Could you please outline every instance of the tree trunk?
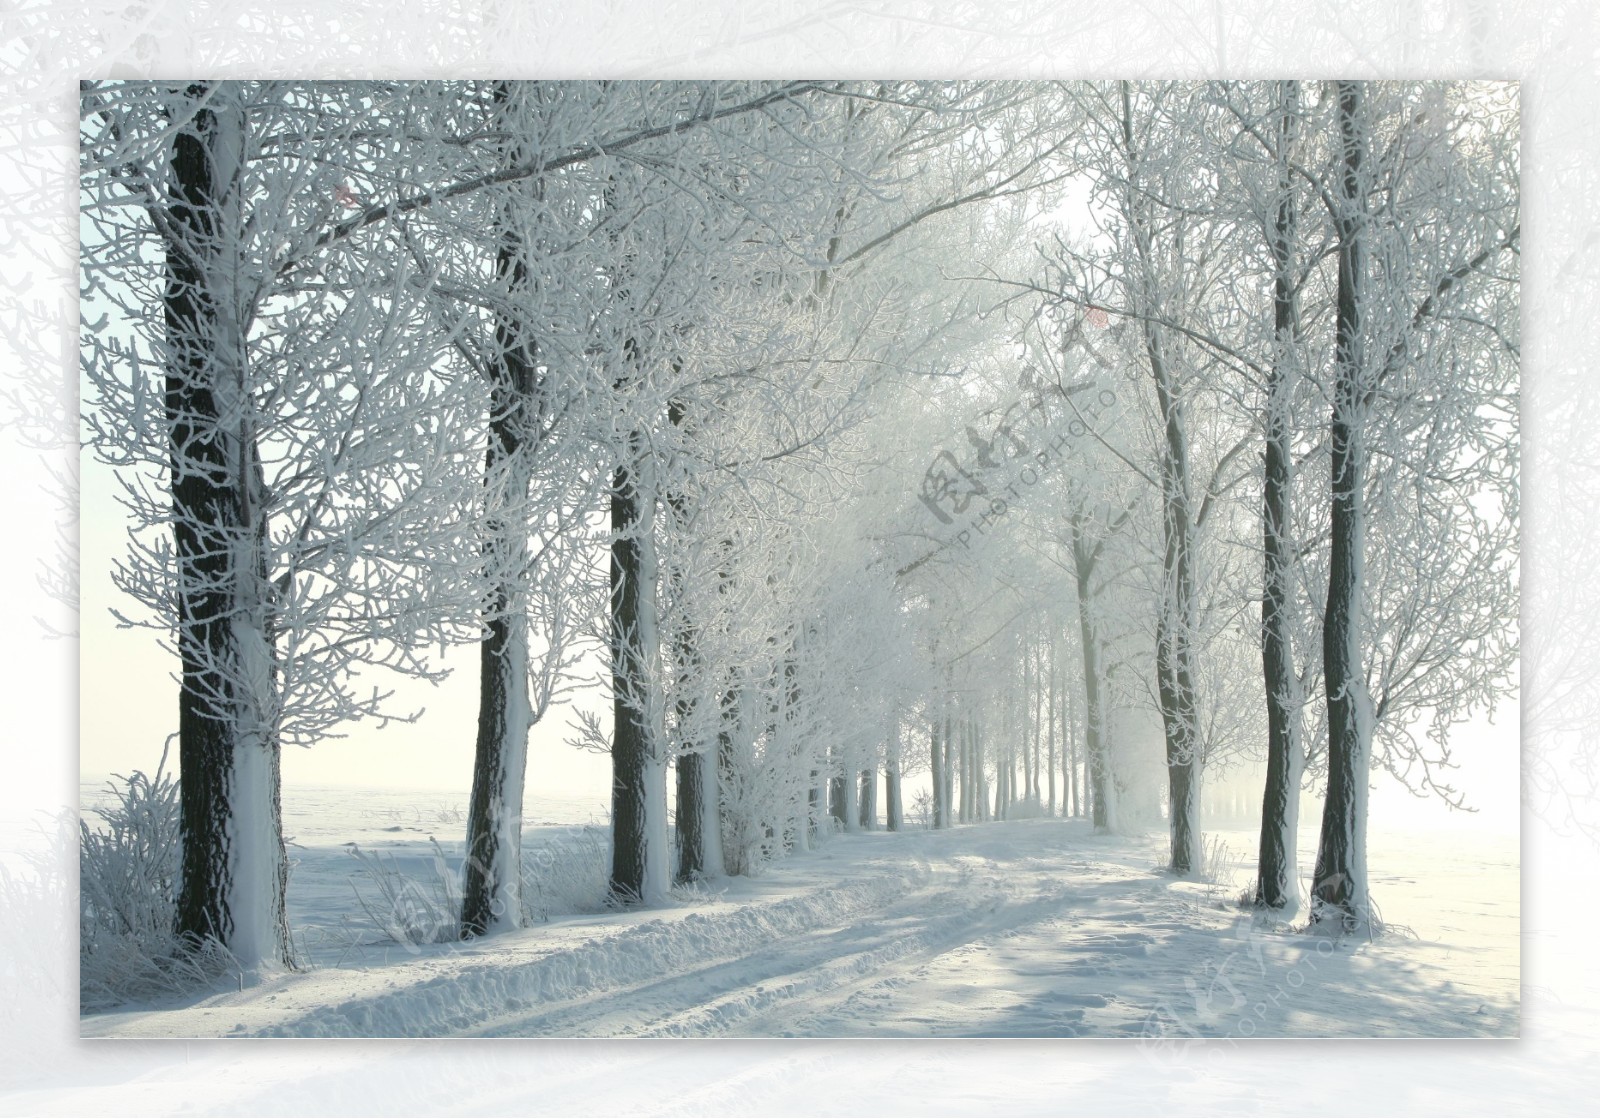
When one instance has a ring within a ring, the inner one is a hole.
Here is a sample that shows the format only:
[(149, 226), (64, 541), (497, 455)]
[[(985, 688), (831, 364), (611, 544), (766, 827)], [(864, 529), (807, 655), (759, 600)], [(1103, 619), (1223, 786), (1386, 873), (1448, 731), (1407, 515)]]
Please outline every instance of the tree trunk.
[(943, 785), (942, 794), (944, 826), (948, 827), (952, 825), (955, 806), (954, 795), (955, 789), (954, 780), (957, 761), (956, 726), (951, 707), (947, 706), (945, 711), (942, 743), (945, 755), (942, 768)]
[(847, 817), (846, 794), (847, 777), (845, 769), (845, 764), (836, 747), (829, 750), (831, 756), (828, 783), (828, 804), (830, 817), (838, 824), (838, 830), (843, 830)]
[(1008, 764), (1007, 753), (1010, 747), (1011, 735), (1011, 715), (1009, 702), (1002, 697), (1000, 713), (1000, 732), (996, 743), (995, 776), (993, 819), (1002, 820), (1007, 819), (1006, 806), (1008, 794)]
[(1072, 523), (1075, 581), (1077, 596), (1085, 691), (1085, 764), (1093, 825), (1098, 830), (1112, 830), (1118, 825), (1111, 793), (1112, 774), (1104, 722), (1103, 684), (1099, 638), (1093, 617), (1094, 607), (1092, 581), (1098, 551), (1085, 538), (1080, 521), (1075, 518)]
[(614, 467), (611, 494), (611, 647), (614, 700), (612, 829), (613, 853), (610, 889), (621, 904), (653, 903), (665, 894), (667, 873), (665, 842), (665, 773), (657, 748), (652, 715), (656, 640), (653, 528), (654, 491), (648, 477), (650, 471), (644, 434), (636, 429), (628, 434), (625, 461)]
[(1034, 722), (1034, 681), (1031, 661), (1028, 655), (1028, 646), (1024, 644), (1022, 671), (1019, 736), (1021, 744), (1022, 799), (1026, 800), (1031, 795), (1030, 766), (1030, 739)]
[[(687, 741), (685, 729), (694, 725), (702, 674), (697, 627), (687, 619), (687, 606), (683, 608), (686, 616), (672, 644), (678, 692), (674, 707), (680, 737), (675, 800), (675, 833), (677, 853), (676, 881), (689, 882), (721, 871), (710, 866), (711, 849), (720, 830), (718, 803), (708, 744), (702, 741)], [(692, 519), (688, 497), (679, 489), (669, 489), (665, 502), (677, 528), (684, 529)], [(668, 422), (682, 431), (688, 424), (687, 407), (681, 399), (674, 399), (668, 406)], [(680, 568), (672, 567), (675, 596), (681, 604), (687, 597)]]
[(1338, 84), (1338, 121), (1344, 166), (1340, 177), (1339, 268), (1336, 316), (1335, 386), (1331, 424), (1331, 489), (1332, 511), (1328, 594), (1324, 615), (1323, 654), (1329, 737), (1327, 789), (1312, 891), (1313, 920), (1352, 933), (1370, 925), (1365, 839), (1372, 719), (1362, 660), (1361, 618), (1363, 577), (1364, 493), (1364, 349), (1362, 342), (1367, 205), (1362, 166), (1366, 152), (1365, 122), (1361, 120), (1363, 82), (1343, 82)]
[[(497, 597), (487, 636), (480, 646), (480, 699), (462, 895), (461, 936), (469, 937), (520, 926), (520, 846), (527, 738), (531, 722), (528, 688), (526, 617), (516, 617), (519, 596), (504, 587)], [(515, 551), (520, 545), (508, 537), (501, 541)]]
[[(1164, 332), (1150, 319), (1140, 320), (1163, 429), (1159, 468), (1162, 500), (1163, 592), (1157, 622), (1157, 692), (1164, 726), (1169, 787), (1170, 869), (1177, 874), (1189, 874), (1199, 867), (1199, 802), (1200, 766), (1192, 669), (1195, 600), (1193, 590), (1193, 532), (1189, 453), (1183, 394), (1169, 364)], [(1157, 312), (1149, 205), (1135, 185), (1124, 208), (1142, 269), (1134, 294), (1146, 311)], [(1136, 180), (1141, 156), (1135, 151), (1128, 83), (1122, 83), (1123, 128), (1130, 180)]]
[[(526, 596), (520, 581), (530, 558), (524, 512), (543, 412), (534, 343), (520, 323), (502, 313), (496, 321), (496, 359), (490, 367), (490, 414), (484, 478), (485, 501), (502, 503), (489, 514), (480, 547), (486, 570), (495, 583), (488, 609), (487, 634), (480, 646), (480, 697), (464, 869), (460, 933), (464, 938), (521, 925), (520, 849), (528, 735), (534, 719), (529, 697), (529, 640)], [(528, 282), (527, 256), (508, 205), (502, 219), (494, 273), (513, 304)], [(512, 92), (507, 82), (496, 83), (494, 98), (498, 111), (507, 113)], [(521, 158), (518, 149), (509, 145), (504, 160), (512, 166)]]
[(1056, 813), (1056, 675), (1053, 657), (1049, 666), (1048, 689), (1048, 701), (1046, 711), (1046, 721), (1048, 729), (1048, 756), (1046, 770), (1048, 781), (1048, 802), (1047, 815), (1054, 817)]
[(287, 870), (281, 823), (276, 656), (273, 643), (264, 487), (248, 384), (247, 315), (234, 278), (243, 274), (241, 173), (245, 150), (245, 118), (230, 89), (195, 82), (184, 91), (194, 115), (179, 122), (173, 145), (164, 307), (168, 347), (165, 393), (169, 437), (181, 674), (179, 725), (181, 873), (174, 932), (193, 950), (210, 940), (221, 942), (252, 975), (292, 965), (284, 906)]
[(710, 811), (714, 803), (710, 793), (715, 784), (709, 779), (709, 755), (703, 751), (684, 754), (677, 759), (677, 773), (675, 818), (677, 845), (677, 881), (685, 882), (707, 877), (714, 873), (709, 864), (709, 843), (717, 825)]
[(988, 794), (987, 778), (983, 768), (983, 759), (974, 728), (973, 769), (973, 793), (971, 810), (973, 822), (986, 822), (989, 818), (987, 798)]
[[(726, 674), (719, 703), (717, 762), (716, 766), (718, 813), (718, 830), (716, 839), (721, 873), (743, 873), (746, 868), (737, 835), (727, 832), (732, 820), (722, 805), (741, 805), (744, 800), (736, 737), (743, 721), (742, 699), (737, 668), (730, 667)], [(728, 862), (730, 850), (736, 863)], [(719, 590), (727, 590), (727, 578)]]
[(893, 832), (901, 831), (903, 825), (901, 795), (900, 762), (899, 755), (899, 724), (897, 716), (891, 726), (884, 773), (885, 787), (885, 808), (886, 830)]
[(819, 771), (813, 770), (807, 792), (808, 816), (812, 840), (819, 839), (822, 833), (823, 821), (827, 815), (823, 801), (824, 787)]
[(1262, 659), (1268, 722), (1267, 766), (1262, 808), (1256, 906), (1282, 910), (1297, 902), (1296, 872), (1299, 790), (1303, 760), (1299, 734), (1300, 698), (1290, 639), (1290, 543), (1292, 479), (1292, 397), (1299, 330), (1295, 278), (1296, 208), (1289, 161), (1298, 115), (1298, 82), (1280, 82), (1278, 197), (1271, 248), (1274, 260), (1274, 357), (1269, 373), (1265, 428), (1263, 527)]
[[(742, 718), (738, 668), (730, 666), (726, 669), (718, 702), (717, 743), (714, 766), (708, 759), (707, 776), (713, 783), (706, 796), (706, 848), (708, 871), (719, 875), (728, 873), (725, 828), (727, 814), (723, 806), (729, 803), (738, 803), (740, 790), (734, 787), (738, 772), (735, 735)], [(733, 589), (733, 579), (729, 569), (729, 556), (733, 547), (731, 539), (721, 541), (721, 562), (718, 573), (718, 595), (725, 596)]]
[(1075, 817), (1081, 814), (1080, 798), (1077, 778), (1078, 758), (1077, 738), (1072, 709), (1070, 689), (1067, 685), (1066, 673), (1063, 669), (1061, 692), (1062, 730), (1062, 752), (1064, 765), (1062, 797), (1063, 801), (1063, 814)]
[(839, 778), (842, 810), (841, 823), (845, 832), (855, 832), (858, 828), (859, 801), (858, 797), (859, 787), (857, 783), (858, 775), (854, 749), (847, 749), (842, 752)]
[(785, 829), (785, 848), (807, 852), (812, 849), (811, 834), (809, 792), (803, 789), (796, 791), (793, 797), (792, 815)]
[(1044, 740), (1043, 712), (1045, 689), (1043, 679), (1044, 667), (1041, 643), (1035, 641), (1033, 651), (1034, 657), (1033, 686), (1029, 701), (1031, 721), (1030, 732), (1032, 747), (1028, 771), (1029, 798), (1032, 803), (1039, 804), (1042, 800), (1040, 773)]
[(955, 725), (955, 769), (961, 778), (957, 817), (964, 824), (973, 821), (973, 738), (965, 719), (958, 719)]
[(979, 819), (986, 822), (990, 819), (988, 781), (985, 763), (985, 755), (981, 723), (975, 714), (973, 718), (974, 757), (976, 777), (976, 808)]

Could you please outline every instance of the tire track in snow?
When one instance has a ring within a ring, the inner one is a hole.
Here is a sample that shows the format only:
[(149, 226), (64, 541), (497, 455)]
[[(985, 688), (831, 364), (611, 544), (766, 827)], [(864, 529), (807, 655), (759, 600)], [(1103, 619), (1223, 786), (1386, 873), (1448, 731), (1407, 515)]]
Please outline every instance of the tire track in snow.
[[(998, 876), (983, 881), (985, 900), (878, 951), (844, 959), (825, 958), (808, 965), (774, 983), (752, 989), (736, 990), (708, 1005), (691, 1008), (641, 1032), (641, 1036), (704, 1036), (734, 1032), (739, 1036), (814, 1036), (802, 1023), (813, 1020), (865, 990), (902, 987), (922, 966), (957, 949), (1045, 918), (1059, 910), (1071, 895), (1071, 886), (1061, 885), (1052, 892), (1018, 900)], [(967, 888), (952, 892), (952, 901), (971, 896)], [(920, 907), (939, 900), (924, 896), (911, 903)]]
[(660, 1031), (659, 1024), (683, 1013), (769, 982), (780, 981), (799, 958), (817, 965), (836, 962), (840, 968), (870, 969), (915, 949), (913, 938), (884, 931), (886, 923), (896, 920), (901, 910), (915, 911), (932, 901), (956, 902), (960, 892), (947, 887), (930, 895), (928, 885), (933, 873), (925, 859), (917, 858), (918, 873), (900, 889), (883, 896), (879, 905), (831, 915), (813, 911), (814, 923), (796, 923), (764, 939), (748, 940), (735, 950), (702, 957), (692, 966), (668, 972), (651, 972), (640, 982), (617, 986), (606, 991), (501, 1016), (470, 1032), (475, 1036), (673, 1036), (677, 1031)]
[[(831, 1002), (867, 986), (901, 982), (907, 971), (967, 943), (1053, 915), (1069, 900), (1071, 885), (1044, 878), (1023, 896), (991, 860), (952, 859), (953, 877), (941, 874), (924, 889), (908, 891), (883, 909), (843, 927), (823, 928), (694, 970), (612, 993), (601, 1000), (501, 1021), (489, 1031), (497, 1035), (609, 1036), (780, 1036), (794, 1033), (795, 1014), (805, 1012), (819, 999)], [(776, 1020), (772, 1029), (757, 1024)]]
[(715, 959), (742, 958), (781, 938), (873, 913), (917, 888), (929, 873), (925, 864), (905, 866), (902, 873), (854, 879), (776, 902), (741, 905), (727, 912), (695, 912), (652, 920), (566, 949), (548, 950), (526, 961), (495, 957), (434, 973), (420, 982), (396, 985), (380, 993), (319, 1008), (257, 1032), (254, 1036), (341, 1036), (382, 1037), (468, 1035), (494, 1031), (492, 1023), (530, 1008), (592, 1005), (595, 996), (638, 987), (637, 979), (676, 975)]
[(990, 864), (996, 872), (990, 883), (1008, 896), (1009, 903), (986, 907), (974, 921), (950, 935), (929, 938), (920, 950), (908, 954), (893, 967), (855, 976), (842, 976), (837, 984), (818, 984), (802, 1006), (787, 1006), (775, 1001), (749, 1007), (751, 1012), (740, 1033), (749, 1036), (849, 1036), (849, 1031), (811, 1025), (838, 1017), (840, 1009), (855, 1003), (880, 1003), (891, 999), (895, 993), (915, 987), (928, 970), (971, 952), (981, 953), (991, 941), (1011, 937), (1030, 927), (1053, 921), (1075, 926), (1077, 919), (1066, 912), (1073, 905), (1076, 895), (1075, 883), (1041, 876), (1030, 893), (1019, 896), (1015, 879), (1007, 881), (1001, 868)]

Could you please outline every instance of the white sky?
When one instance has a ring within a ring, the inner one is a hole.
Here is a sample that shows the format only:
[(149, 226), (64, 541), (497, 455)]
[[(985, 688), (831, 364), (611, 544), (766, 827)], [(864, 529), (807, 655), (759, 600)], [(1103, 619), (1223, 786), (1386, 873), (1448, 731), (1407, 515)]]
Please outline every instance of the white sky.
[[(153, 770), (160, 761), (164, 742), (177, 725), (176, 658), (163, 651), (154, 631), (119, 627), (109, 609), (130, 610), (110, 578), (111, 563), (126, 550), (127, 517), (116, 500), (114, 471), (84, 454), (81, 476), (81, 616), (80, 769), (89, 778), (136, 769)], [(477, 650), (464, 647), (452, 650), (445, 662), (456, 670), (442, 687), (406, 681), (391, 708), (396, 714), (425, 708), (424, 717), (412, 724), (392, 722), (384, 729), (356, 723), (343, 728), (348, 737), (328, 740), (313, 748), (286, 748), (283, 761), (285, 783), (358, 785), (449, 790), (470, 788), (477, 710)], [(609, 795), (609, 762), (605, 757), (566, 746), (568, 733), (563, 712), (555, 713), (533, 732), (529, 789), (545, 784), (552, 793)], [(168, 765), (177, 762), (175, 744)]]

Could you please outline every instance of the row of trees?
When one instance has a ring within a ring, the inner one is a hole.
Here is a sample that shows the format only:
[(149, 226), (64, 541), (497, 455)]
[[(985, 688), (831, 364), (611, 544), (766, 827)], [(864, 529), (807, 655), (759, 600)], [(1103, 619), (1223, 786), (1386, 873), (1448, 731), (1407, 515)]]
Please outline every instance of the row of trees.
[[(83, 85), (83, 357), (88, 442), (119, 469), (131, 518), (126, 620), (164, 633), (180, 670), (178, 733), (183, 822), (179, 936), (222, 941), (247, 966), (288, 963), (278, 752), (322, 739), (353, 718), (393, 718), (393, 676), (436, 677), (430, 649), (478, 644), (480, 692), (461, 925), (468, 936), (520, 923), (520, 824), (530, 729), (579, 688), (609, 689), (611, 718), (586, 718), (579, 740), (613, 759), (613, 891), (620, 901), (660, 902), (674, 879), (750, 871), (839, 821), (872, 819), (879, 773), (890, 827), (905, 817), (901, 779), (928, 764), (935, 826), (1040, 804), (1073, 803), (1114, 828), (1136, 764), (1114, 741), (1115, 713), (1160, 713), (1175, 871), (1197, 867), (1202, 769), (1265, 746), (1268, 774), (1259, 901), (1278, 908), (1293, 900), (1293, 812), (1304, 773), (1325, 773), (1329, 792), (1315, 896), (1347, 925), (1365, 921), (1364, 792), (1372, 759), (1443, 792), (1444, 729), (1501, 691), (1514, 650), (1516, 107), (1492, 87), (1271, 84), (94, 82)], [(1434, 716), (1435, 743), (1411, 737), (1420, 711)], [(591, 650), (604, 651), (605, 678), (586, 679)]]

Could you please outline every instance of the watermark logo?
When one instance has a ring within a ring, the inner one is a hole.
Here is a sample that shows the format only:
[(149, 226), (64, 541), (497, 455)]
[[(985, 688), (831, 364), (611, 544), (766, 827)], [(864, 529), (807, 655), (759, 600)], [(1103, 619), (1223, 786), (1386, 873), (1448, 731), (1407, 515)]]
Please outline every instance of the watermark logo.
[[(1066, 387), (1044, 380), (1029, 366), (1019, 378), (1023, 396), (1006, 407), (987, 435), (972, 424), (965, 426), (965, 459), (949, 448), (940, 449), (925, 472), (918, 497), (940, 524), (956, 529), (946, 541), (970, 549), (972, 542), (1010, 514), (1012, 506), (1062, 462), (1077, 441), (1089, 435), (1118, 398), (1113, 390), (1090, 381)], [(1051, 423), (1051, 401), (1063, 403), (1071, 417), (1064, 425)]]
[(1336, 943), (1325, 937), (1309, 942), (1291, 963), (1275, 962), (1270, 968), (1265, 946), (1276, 938), (1263, 935), (1252, 915), (1237, 919), (1231, 938), (1239, 943), (1239, 948), (1206, 959), (1195, 974), (1182, 979), (1188, 1001), (1160, 1002), (1148, 1011), (1138, 1035), (1146, 1056), (1153, 1060), (1182, 1061), (1193, 1047), (1220, 1041), (1232, 1044), (1241, 1039), (1272, 1035), (1277, 1009), (1294, 1000), (1319, 971), (1318, 961), (1336, 954)]

